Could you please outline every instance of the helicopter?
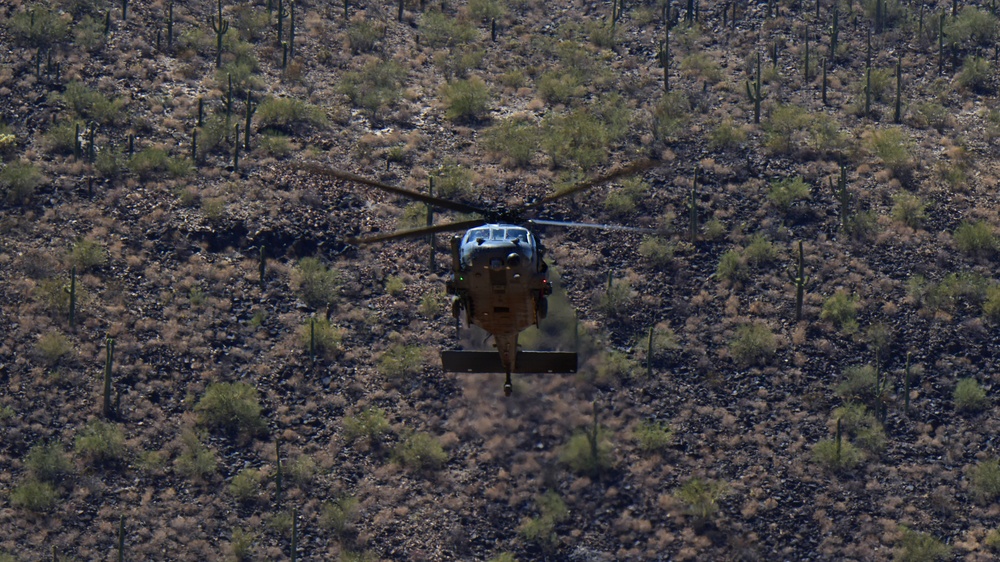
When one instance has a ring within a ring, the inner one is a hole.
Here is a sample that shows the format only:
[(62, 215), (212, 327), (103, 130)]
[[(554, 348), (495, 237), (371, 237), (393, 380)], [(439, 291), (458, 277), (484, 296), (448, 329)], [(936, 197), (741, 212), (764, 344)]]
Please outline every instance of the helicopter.
[(458, 323), (463, 315), (468, 326), (478, 325), (492, 336), (497, 351), (441, 350), (442, 369), (447, 372), (482, 373), (506, 373), (503, 389), (506, 397), (512, 394), (511, 373), (574, 373), (578, 369), (576, 352), (518, 350), (518, 336), (525, 329), (536, 325), (547, 316), (548, 306), (547, 298), (552, 292), (544, 250), (536, 228), (548, 226), (651, 233), (655, 230), (622, 226), (543, 219), (535, 216), (542, 206), (606, 183), (640, 173), (656, 165), (654, 160), (640, 160), (533, 201), (511, 208), (485, 208), (389, 185), (363, 176), (313, 163), (302, 163), (297, 167), (316, 175), (363, 185), (408, 198), (444, 210), (476, 215), (477, 218), (346, 239), (349, 244), (367, 244), (407, 238), (422, 237), (447, 232), (465, 232), (451, 238), (451, 272), (446, 284), (446, 293), (452, 296), (452, 314)]

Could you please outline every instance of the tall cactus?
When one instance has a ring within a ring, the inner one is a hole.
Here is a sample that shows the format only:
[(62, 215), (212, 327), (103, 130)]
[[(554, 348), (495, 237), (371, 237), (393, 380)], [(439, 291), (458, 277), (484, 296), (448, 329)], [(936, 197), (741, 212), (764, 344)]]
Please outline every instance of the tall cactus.
[(901, 123), (901, 101), (902, 79), (902, 70), (901, 57), (897, 59), (896, 72), (896, 92), (894, 108), (894, 123), (898, 124)]
[(71, 267), (71, 275), (70, 284), (67, 290), (69, 297), (69, 321), (70, 329), (74, 330), (75, 328), (77, 296), (76, 287), (76, 266)]
[(697, 237), (698, 230), (698, 226), (697, 191), (698, 171), (696, 167), (688, 199), (689, 223), (689, 236), (690, 242), (694, 243)]
[(244, 135), (244, 148), (248, 153), (251, 149), (250, 139), (251, 125), (251, 120), (257, 109), (257, 105), (253, 103), (249, 89), (248, 88), (246, 96), (245, 114)]
[(752, 86), (750, 81), (746, 81), (746, 88), (747, 94), (754, 106), (754, 124), (760, 124), (761, 102), (767, 96), (762, 92), (761, 71), (761, 59), (759, 51), (756, 57), (756, 76), (755, 81)]
[(841, 230), (846, 230), (850, 216), (850, 208), (852, 201), (852, 197), (847, 188), (847, 173), (846, 166), (841, 165), (840, 170), (840, 175), (837, 182), (836, 187), (834, 187), (832, 177), (830, 180), (830, 185), (839, 204), (840, 226)]
[(111, 398), (112, 386), (112, 375), (114, 348), (114, 339), (110, 335), (106, 339), (106, 361), (103, 382), (103, 393), (102, 414), (106, 419), (110, 419), (113, 415), (113, 411)]
[(120, 517), (118, 529), (117, 558), (117, 562), (124, 562), (125, 558), (124, 554), (125, 546), (125, 515), (121, 513)]
[(228, 31), (231, 23), (227, 20), (224, 20), (222, 14), (222, 0), (218, 0), (217, 5), (217, 16), (211, 16), (210, 22), (212, 28), (216, 35), (216, 43), (217, 47), (216, 60), (216, 68), (221, 68), (221, 57), (223, 38)]
[(803, 243), (800, 239), (798, 243), (798, 258), (796, 272), (790, 270), (788, 273), (790, 279), (795, 286), (796, 290), (795, 311), (795, 318), (796, 322), (801, 321), (805, 289), (812, 279), (804, 274), (804, 260)]

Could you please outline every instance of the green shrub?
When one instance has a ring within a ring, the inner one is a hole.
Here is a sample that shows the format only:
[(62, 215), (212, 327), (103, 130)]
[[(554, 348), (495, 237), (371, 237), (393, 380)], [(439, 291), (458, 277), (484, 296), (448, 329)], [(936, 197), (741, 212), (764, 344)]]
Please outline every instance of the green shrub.
[(213, 383), (208, 386), (204, 394), (195, 407), (200, 423), (212, 429), (233, 435), (238, 434), (245, 437), (252, 437), (264, 433), (266, 429), (265, 421), (261, 417), (261, 407), (258, 400), (258, 391), (248, 383), (239, 381), (231, 383)]
[(686, 93), (679, 91), (672, 91), (663, 95), (654, 110), (654, 117), (653, 132), (659, 140), (664, 141), (672, 139), (686, 127), (691, 115), (691, 103)]
[(30, 200), (36, 188), (41, 184), (43, 176), (39, 168), (33, 164), (25, 162), (12, 162), (5, 165), (0, 171), (0, 191), (9, 204), (25, 204)]
[(956, 17), (947, 19), (944, 28), (944, 37), (945, 45), (962, 49), (987, 48), (992, 45), (997, 34), (998, 23), (995, 15), (987, 11), (974, 6), (968, 6), (960, 11)]
[(15, 507), (29, 511), (38, 513), (50, 511), (55, 505), (58, 499), (58, 493), (53, 485), (48, 482), (41, 481), (29, 478), (22, 482), (13, 489), (10, 495), (10, 503)]
[(824, 320), (830, 320), (839, 329), (847, 333), (854, 333), (858, 328), (858, 324), (856, 318), (859, 306), (857, 297), (850, 294), (845, 290), (841, 289), (825, 301), (822, 308), (820, 317)]
[(981, 462), (969, 469), (969, 476), (970, 492), (976, 500), (984, 504), (990, 503), (998, 497), (1000, 497), (1000, 462), (996, 459), (989, 459)]
[(812, 449), (813, 459), (816, 463), (834, 472), (848, 471), (860, 465), (864, 460), (864, 453), (856, 447), (846, 438), (842, 438), (839, 447), (836, 439), (825, 439), (818, 442)]
[(709, 132), (709, 146), (713, 149), (719, 149), (736, 148), (741, 146), (747, 141), (747, 133), (745, 129), (739, 126), (735, 125), (731, 119), (725, 119)]
[(421, 432), (412, 434), (396, 447), (393, 455), (396, 461), (405, 467), (418, 472), (431, 472), (442, 468), (448, 459), (448, 455), (444, 450), (439, 440), (430, 434)]
[(590, 169), (606, 160), (609, 140), (609, 129), (600, 119), (585, 108), (578, 108), (565, 115), (550, 114), (543, 120), (541, 146), (555, 167), (574, 165), (585, 170)]
[(35, 48), (45, 48), (68, 39), (70, 28), (70, 20), (62, 17), (61, 11), (50, 9), (47, 3), (38, 3), (30, 6), (26, 10), (17, 11), (10, 15), (6, 26), (18, 44)]
[(918, 196), (905, 192), (900, 192), (893, 196), (893, 206), (891, 210), (891, 215), (894, 220), (914, 229), (919, 228), (927, 217), (927, 204)]
[(886, 167), (894, 173), (906, 172), (914, 163), (911, 146), (912, 142), (908, 133), (900, 127), (888, 127), (888, 128), (872, 130), (867, 139), (867, 145), (874, 155), (881, 160)]
[(123, 99), (110, 99), (99, 92), (88, 87), (80, 82), (74, 81), (67, 84), (61, 96), (62, 101), (83, 121), (93, 121), (102, 125), (110, 125), (123, 123), (125, 119), (124, 110), (127, 102)]
[(1000, 285), (993, 285), (987, 289), (986, 298), (983, 304), (982, 311), (984, 317), (994, 323), (1000, 323)]
[(340, 352), (344, 330), (334, 325), (324, 316), (311, 317), (300, 327), (299, 332), (300, 339), (305, 350), (309, 352), (314, 344), (317, 354), (330, 359), (335, 358)]
[(743, 251), (743, 256), (749, 265), (756, 267), (760, 267), (774, 262), (778, 256), (777, 251), (772, 242), (759, 232), (750, 236), (749, 241)]
[(288, 136), (272, 131), (268, 131), (259, 137), (258, 144), (258, 148), (264, 153), (280, 159), (288, 157), (293, 152), (292, 144)]
[(992, 66), (989, 60), (975, 56), (969, 56), (964, 61), (961, 70), (955, 80), (959, 87), (982, 93), (988, 92), (991, 88), (991, 83), (993, 72)]
[(328, 126), (328, 120), (324, 112), (319, 108), (306, 102), (293, 98), (269, 97), (261, 103), (255, 114), (259, 129), (271, 129), (292, 134), (297, 133), (302, 125), (308, 125), (321, 128)]
[(913, 121), (913, 125), (919, 128), (933, 128), (942, 133), (948, 125), (951, 114), (949, 110), (939, 103), (935, 101), (925, 101), (913, 104), (910, 113)]
[(996, 252), (998, 244), (992, 227), (984, 221), (969, 222), (965, 221), (955, 230), (953, 237), (956, 248), (960, 251), (974, 257), (990, 257)]
[(442, 86), (442, 93), (446, 109), (446, 117), (455, 121), (475, 122), (483, 119), (488, 115), (490, 103), (490, 94), (489, 89), (483, 80), (476, 75), (466, 80), (457, 80)]
[(843, 434), (852, 438), (854, 442), (867, 451), (876, 454), (881, 453), (885, 448), (887, 441), (884, 427), (868, 409), (865, 405), (857, 403), (849, 403), (834, 410), (833, 417), (841, 421)]
[(466, 199), (475, 197), (476, 189), (473, 182), (474, 176), (470, 169), (454, 163), (445, 163), (434, 174), (435, 195), (447, 199), (457, 198)]
[(992, 282), (980, 274), (966, 271), (949, 274), (937, 284), (925, 284), (921, 287), (917, 278), (910, 289), (917, 292), (917, 297), (922, 292), (924, 302), (929, 309), (955, 310), (959, 305), (980, 306), (988, 296)]
[(989, 400), (985, 390), (973, 377), (969, 377), (959, 380), (953, 393), (954, 404), (956, 409), (961, 412), (975, 413), (983, 410), (989, 406)]
[(734, 282), (743, 281), (749, 278), (749, 268), (742, 254), (736, 250), (728, 250), (720, 257), (715, 274), (716, 278), (721, 280)]
[(845, 232), (853, 239), (857, 241), (866, 241), (871, 239), (879, 230), (878, 219), (877, 214), (872, 210), (855, 213), (848, 218), (845, 225)]
[(537, 152), (540, 144), (540, 134), (537, 126), (528, 119), (514, 116), (500, 120), (482, 133), (483, 144), (487, 151), (497, 155), (507, 164), (511, 166), (522, 167), (527, 166)]
[(606, 315), (614, 317), (627, 312), (628, 308), (634, 297), (631, 286), (627, 280), (623, 279), (618, 279), (611, 282), (600, 294), (598, 304), (600, 308)]
[(319, 517), (319, 523), (322, 528), (331, 531), (336, 535), (342, 537), (350, 533), (360, 514), (359, 502), (354, 496), (343, 496), (331, 502), (326, 502), (322, 505)]
[(645, 452), (657, 452), (665, 450), (673, 443), (674, 437), (674, 431), (670, 426), (664, 423), (650, 420), (644, 420), (639, 422), (633, 430), (633, 440), (640, 449)]
[(77, 140), (76, 135), (78, 125), (80, 128), (80, 134), (83, 135), (86, 129), (83, 124), (78, 121), (67, 121), (54, 124), (42, 135), (41, 144), (47, 153), (57, 155), (69, 155), (73, 154), (75, 149)]
[(675, 247), (667, 239), (657, 236), (648, 236), (644, 236), (639, 246), (639, 254), (655, 268), (662, 268), (671, 264), (674, 257)]
[(70, 251), (69, 258), (70, 264), (76, 267), (82, 272), (97, 267), (101, 267), (105, 265), (107, 261), (107, 253), (104, 247), (98, 242), (88, 238), (80, 238), (73, 246)]
[(142, 179), (149, 179), (159, 174), (165, 173), (173, 177), (182, 177), (193, 171), (193, 167), (188, 159), (171, 157), (164, 149), (153, 147), (140, 150), (128, 160), (128, 168)]
[(406, 80), (406, 69), (393, 61), (372, 61), (357, 71), (345, 73), (341, 82), (341, 90), (355, 106), (367, 111), (371, 120), (377, 120), (383, 112), (397, 103), (402, 95), (403, 89), (403, 84)]
[(745, 324), (737, 328), (736, 332), (729, 345), (729, 352), (736, 363), (742, 366), (763, 365), (770, 361), (777, 349), (777, 341), (773, 332), (765, 324)]
[(247, 531), (240, 527), (235, 527), (232, 532), (230, 544), (230, 550), (234, 560), (237, 562), (243, 562), (252, 559), (253, 550), (253, 546), (257, 538), (256, 534), (250, 531)]
[(327, 307), (334, 303), (337, 297), (340, 286), (339, 274), (337, 270), (326, 267), (318, 258), (308, 257), (300, 260), (293, 273), (293, 285), (297, 287), (298, 296), (309, 306), (315, 309), (319, 309)]
[(395, 343), (382, 353), (378, 361), (378, 370), (384, 376), (391, 379), (414, 376), (420, 373), (423, 368), (424, 353), (422, 347), (415, 345), (407, 345), (400, 343)]
[(707, 480), (699, 478), (693, 478), (688, 480), (673, 493), (674, 497), (685, 505), (689, 514), (701, 520), (706, 520), (712, 517), (718, 510), (718, 502), (731, 492), (728, 483), (719, 481)]
[(59, 442), (52, 442), (45, 445), (35, 445), (29, 452), (25, 459), (25, 467), (32, 478), (38, 481), (57, 484), (73, 473), (73, 467), (70, 459), (66, 454), (64, 447)]
[(865, 16), (869, 19), (873, 26), (880, 22), (882, 27), (887, 28), (891, 28), (900, 22), (905, 21), (907, 14), (907, 7), (898, 0), (863, 0), (862, 4)]
[(381, 440), (383, 436), (390, 432), (390, 425), (384, 409), (374, 406), (365, 409), (357, 415), (345, 417), (343, 421), (343, 435), (345, 440), (350, 443), (360, 438), (366, 438), (373, 444), (377, 445)]
[(612, 49), (618, 44), (617, 31), (617, 27), (611, 22), (602, 20), (588, 22), (587, 26), (588, 38), (593, 45), (600, 48), (608, 49)]
[(575, 432), (560, 452), (560, 459), (573, 473), (594, 477), (598, 477), (613, 468), (615, 463), (614, 448), (612, 441), (612, 436), (605, 428), (598, 426)]
[(847, 400), (856, 400), (869, 401), (875, 397), (876, 391), (875, 387), (878, 376), (877, 372), (874, 366), (867, 364), (862, 365), (853, 365), (846, 368), (843, 373), (844, 381), (836, 387), (836, 393), (843, 398)]
[(498, 19), (505, 15), (507, 10), (504, 0), (469, 0), (468, 7), (470, 14), (475, 20), (487, 22)]
[(214, 452), (205, 445), (195, 431), (185, 430), (181, 436), (182, 449), (180, 454), (174, 462), (175, 468), (178, 473), (189, 478), (205, 480), (217, 471), (217, 463)]
[(94, 419), (87, 423), (75, 440), (75, 451), (91, 465), (104, 465), (113, 464), (123, 461), (127, 452), (124, 433), (117, 425), (100, 420)]
[(772, 110), (763, 127), (765, 132), (765, 146), (772, 152), (779, 154), (790, 154), (802, 148), (801, 143), (797, 142), (804, 133), (812, 118), (809, 112), (798, 106), (787, 104), (778, 104)]
[(72, 344), (68, 338), (60, 332), (56, 331), (50, 331), (40, 337), (36, 345), (36, 353), (46, 366), (50, 368), (58, 364), (61, 359), (71, 354), (73, 350)]
[(769, 199), (774, 206), (784, 213), (787, 213), (796, 202), (810, 199), (810, 187), (800, 175), (794, 178), (787, 178), (770, 182)]
[(703, 51), (695, 51), (682, 58), (679, 67), (682, 72), (693, 76), (700, 77), (708, 84), (715, 84), (723, 80), (724, 74), (721, 67), (714, 57), (708, 53)]
[(556, 525), (566, 520), (569, 516), (569, 511), (561, 497), (554, 490), (549, 490), (535, 500), (539, 515), (535, 517), (525, 518), (518, 528), (519, 534), (527, 541), (547, 547), (554, 546), (558, 541), (555, 531)]
[(421, 37), (421, 41), (431, 47), (437, 48), (444, 47), (452, 47), (473, 41), (478, 35), (478, 30), (470, 22), (464, 22), (438, 11), (428, 11), (423, 14), (418, 28)]
[(988, 532), (984, 540), (984, 544), (989, 548), (989, 550), (995, 553), (1000, 551), (1000, 528), (994, 528)]
[(536, 81), (536, 87), (541, 98), (553, 104), (568, 104), (585, 95), (587, 90), (579, 74), (561, 69), (547, 71), (540, 75)]
[(365, 53), (373, 51), (384, 34), (384, 27), (376, 25), (367, 20), (363, 20), (350, 23), (348, 27), (347, 34), (351, 49), (353, 54)]
[(952, 556), (952, 547), (943, 543), (939, 540), (926, 533), (914, 531), (904, 526), (900, 526), (903, 535), (895, 552), (894, 560), (898, 562), (932, 562), (940, 560), (950, 560)]
[(228, 487), (229, 493), (240, 503), (249, 505), (257, 502), (260, 498), (263, 476), (259, 470), (251, 468), (244, 468), (233, 477)]

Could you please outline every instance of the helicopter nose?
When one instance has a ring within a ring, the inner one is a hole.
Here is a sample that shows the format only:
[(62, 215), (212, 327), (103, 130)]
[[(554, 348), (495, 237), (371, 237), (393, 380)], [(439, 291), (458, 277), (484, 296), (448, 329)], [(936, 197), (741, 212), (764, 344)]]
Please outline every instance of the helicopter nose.
[(521, 264), (521, 255), (515, 252), (511, 252), (507, 257), (507, 266), (510, 268), (518, 268)]

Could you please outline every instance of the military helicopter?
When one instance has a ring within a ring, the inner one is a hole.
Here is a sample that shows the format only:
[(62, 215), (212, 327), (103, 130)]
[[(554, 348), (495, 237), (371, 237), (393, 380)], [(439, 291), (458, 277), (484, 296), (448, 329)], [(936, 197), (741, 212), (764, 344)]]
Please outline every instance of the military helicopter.
[(504, 394), (509, 397), (512, 391), (511, 373), (538, 373), (577, 372), (577, 356), (576, 352), (528, 351), (518, 349), (518, 335), (528, 327), (535, 326), (546, 317), (548, 308), (547, 296), (552, 293), (543, 247), (532, 227), (551, 226), (652, 233), (650, 229), (534, 218), (535, 213), (543, 206), (554, 201), (621, 178), (637, 174), (656, 165), (653, 160), (642, 160), (577, 184), (535, 201), (512, 208), (483, 208), (390, 185), (362, 176), (312, 163), (303, 163), (298, 167), (313, 174), (372, 187), (408, 198), (440, 209), (480, 216), (476, 218), (348, 239), (350, 244), (365, 244), (451, 232), (466, 232), (451, 239), (451, 275), (446, 284), (448, 294), (453, 296), (452, 312), (457, 321), (464, 314), (467, 325), (477, 325), (493, 336), (496, 351), (442, 350), (441, 355), (443, 369), (448, 372), (483, 373), (505, 373)]

